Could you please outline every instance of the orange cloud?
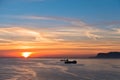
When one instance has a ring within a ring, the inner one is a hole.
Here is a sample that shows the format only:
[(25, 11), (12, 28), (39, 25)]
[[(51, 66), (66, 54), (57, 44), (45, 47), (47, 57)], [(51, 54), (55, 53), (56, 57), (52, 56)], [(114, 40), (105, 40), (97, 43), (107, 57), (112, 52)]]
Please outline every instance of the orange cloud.
[[(118, 28), (113, 28), (113, 27), (108, 29), (100, 28), (93, 26), (88, 25), (88, 24), (83, 22), (79, 20), (66, 18), (55, 17), (51, 17), (33, 16), (16, 16), (12, 18), (24, 19), (29, 20), (29, 19), (36, 20), (54, 20), (66, 22), (71, 24), (66, 26), (65, 25), (61, 26), (51, 27), (50, 28), (48, 24), (46, 28), (39, 26), (41, 27), (32, 26), (33, 29), (24, 26), (20, 26), (14, 25), (6, 27), (1, 27), (0, 30), (0, 48), (1, 50), (5, 50), (22, 49), (24, 52), (24, 49), (28, 50), (33, 51), (35, 52), (34, 56), (38, 55), (36, 54), (41, 55), (38, 53), (42, 53), (42, 56), (57, 55), (55, 56), (62, 55), (66, 56), (69, 55), (73, 56), (74, 53), (76, 56), (79, 55), (83, 54), (83, 55), (91, 53), (95, 53), (99, 51), (112, 51), (116, 50), (119, 51), (120, 49), (120, 41), (119, 43), (120, 29)], [(41, 51), (36, 51), (36, 49), (40, 50)]]

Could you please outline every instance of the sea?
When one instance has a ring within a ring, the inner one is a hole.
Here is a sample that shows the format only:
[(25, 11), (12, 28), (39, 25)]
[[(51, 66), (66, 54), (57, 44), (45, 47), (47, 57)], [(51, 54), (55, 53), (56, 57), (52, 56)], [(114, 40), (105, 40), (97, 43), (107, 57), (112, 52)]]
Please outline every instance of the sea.
[(26, 58), (28, 59), (20, 58), (0, 58), (0, 80), (120, 80), (120, 59), (69, 59), (72, 60), (77, 60), (78, 63), (76, 64), (64, 64), (64, 62), (59, 59), (43, 58)]

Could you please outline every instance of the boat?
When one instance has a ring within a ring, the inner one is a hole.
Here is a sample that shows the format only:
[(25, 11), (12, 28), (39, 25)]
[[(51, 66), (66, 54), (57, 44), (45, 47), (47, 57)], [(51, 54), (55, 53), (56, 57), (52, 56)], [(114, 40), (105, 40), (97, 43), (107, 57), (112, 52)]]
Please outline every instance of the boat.
[(77, 61), (75, 60), (71, 61), (68, 59), (63, 59), (59, 61), (64, 61), (65, 64), (77, 64)]
[(68, 64), (77, 64), (77, 61), (75, 60), (71, 61), (66, 61), (63, 63)]

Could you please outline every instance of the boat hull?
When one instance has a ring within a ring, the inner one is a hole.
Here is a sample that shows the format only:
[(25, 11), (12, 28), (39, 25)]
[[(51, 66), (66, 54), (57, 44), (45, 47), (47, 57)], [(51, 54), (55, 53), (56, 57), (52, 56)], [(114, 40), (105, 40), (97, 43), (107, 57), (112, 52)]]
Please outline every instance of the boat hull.
[(66, 61), (63, 63), (68, 64), (77, 64), (77, 61)]

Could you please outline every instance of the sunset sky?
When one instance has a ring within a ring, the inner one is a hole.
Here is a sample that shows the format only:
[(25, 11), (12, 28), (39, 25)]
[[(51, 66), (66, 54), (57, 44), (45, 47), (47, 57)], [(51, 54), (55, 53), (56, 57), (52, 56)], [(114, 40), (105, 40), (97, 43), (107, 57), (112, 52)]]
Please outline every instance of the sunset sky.
[(15, 57), (20, 57), (22, 52), (32, 52), (32, 57), (67, 57), (86, 57), (95, 55), (100, 52), (119, 51), (120, 51), (120, 0), (0, 0), (0, 56)]

